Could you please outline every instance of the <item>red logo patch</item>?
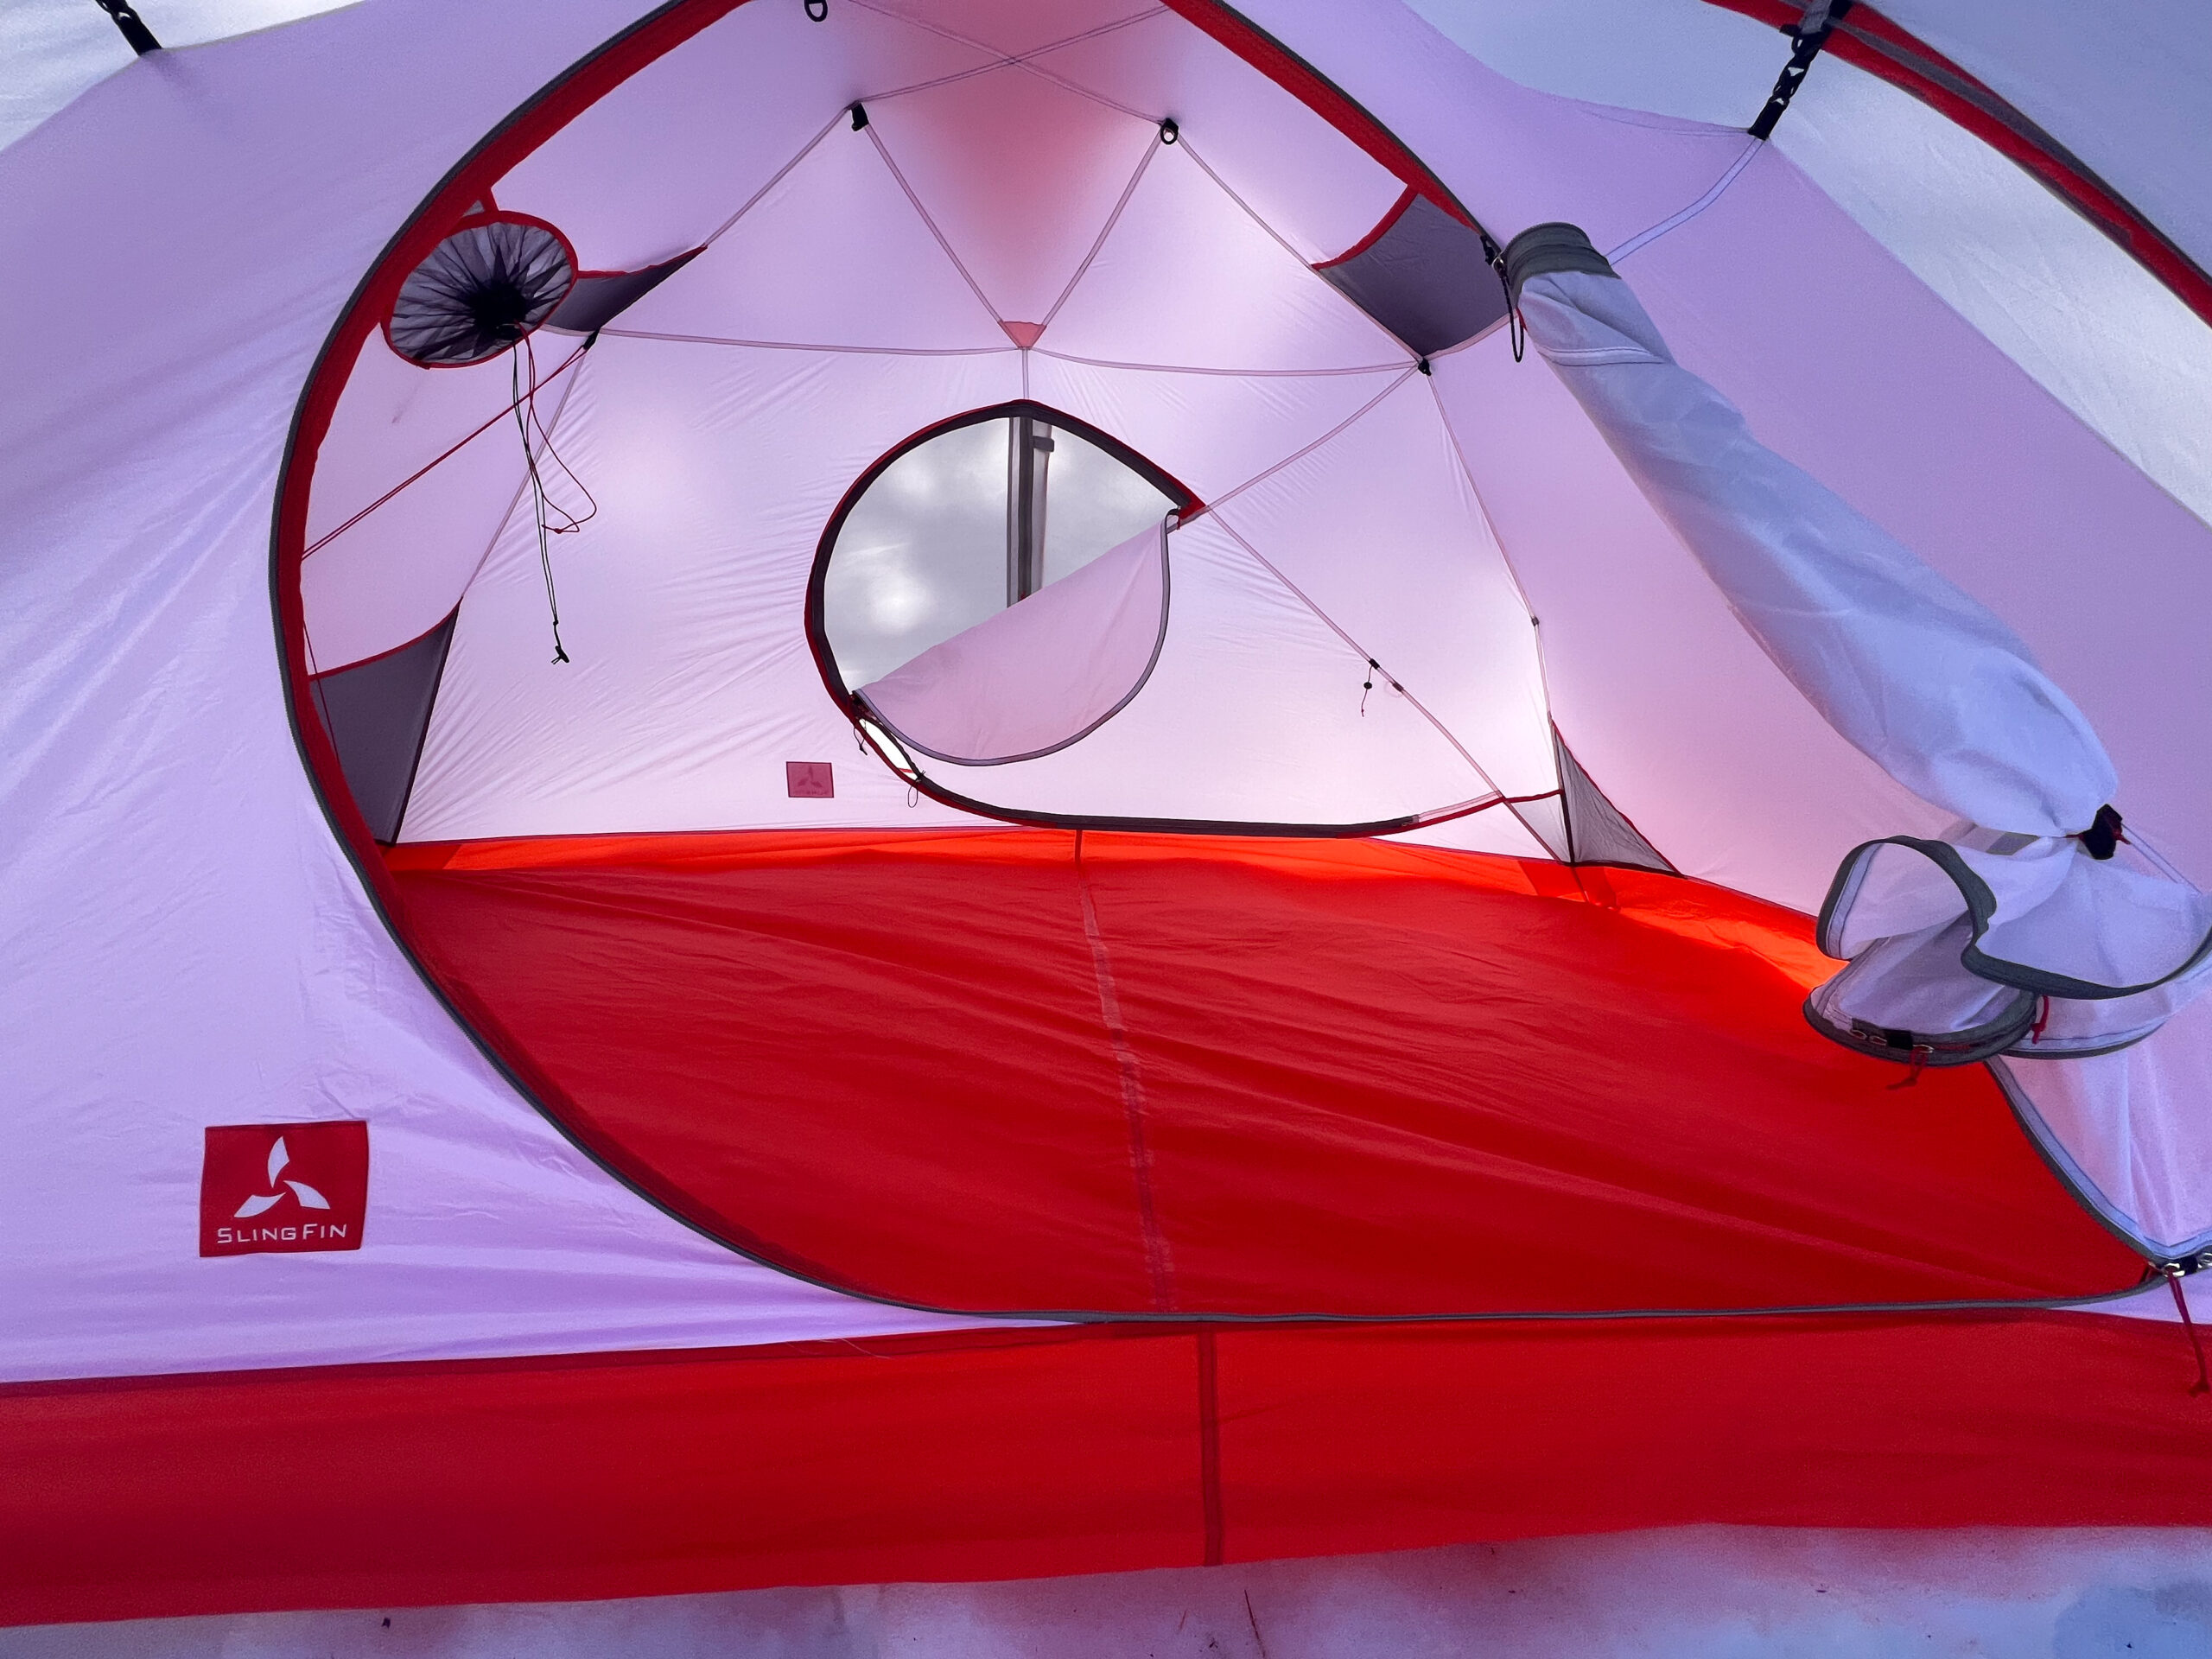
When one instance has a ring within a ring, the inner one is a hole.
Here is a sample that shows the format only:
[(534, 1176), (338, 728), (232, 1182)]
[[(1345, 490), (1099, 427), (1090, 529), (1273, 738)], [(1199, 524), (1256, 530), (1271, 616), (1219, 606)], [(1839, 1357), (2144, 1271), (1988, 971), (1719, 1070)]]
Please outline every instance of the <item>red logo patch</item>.
[(269, 1251), (286, 1252), (356, 1249), (360, 1248), (366, 1203), (369, 1160), (367, 1124), (361, 1121), (339, 1120), (308, 1123), (212, 1127), (205, 1130), (200, 1255), (212, 1256)]

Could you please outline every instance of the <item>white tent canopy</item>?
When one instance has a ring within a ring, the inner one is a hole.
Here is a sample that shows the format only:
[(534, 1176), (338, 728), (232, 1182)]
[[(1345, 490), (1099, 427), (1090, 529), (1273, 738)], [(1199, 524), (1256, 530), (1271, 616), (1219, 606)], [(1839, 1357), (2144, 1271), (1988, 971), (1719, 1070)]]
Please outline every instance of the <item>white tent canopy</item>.
[[(1492, 333), (1417, 370), (1411, 353), (1310, 270), (1351, 250), (1390, 213), (1402, 186), (1266, 81), (1192, 37), (1183, 57), (1116, 54), (1173, 20), (1117, 11), (1030, 67), (1000, 61), (1054, 42), (1026, 35), (973, 42), (854, 4), (822, 26), (765, 6), (734, 15), (727, 39), (804, 29), (806, 81), (779, 69), (743, 127), (687, 134), (654, 76), (755, 74), (765, 58), (711, 40), (649, 74), (524, 165), (499, 202), (562, 225), (588, 270), (636, 270), (712, 241), (709, 252), (636, 304), (538, 402), (602, 515), (556, 548), (577, 661), (550, 664), (534, 533), (513, 512), (519, 448), (479, 440), (311, 556), (305, 595), (318, 669), (357, 660), (421, 636), (469, 590), (409, 811), (406, 836), (946, 819), (853, 749), (795, 621), (816, 526), (867, 466), (948, 411), (1028, 397), (1109, 428), (1211, 507), (1177, 533), (1176, 618), (1234, 603), (1279, 629), (1255, 678), (1169, 643), (1147, 691), (1097, 734), (1087, 777), (1063, 750), (999, 800), (1020, 810), (1293, 822), (1326, 815), (1302, 793), (1327, 776), (1334, 822), (1383, 820), (1559, 789), (1545, 717), (1611, 801), (1677, 868), (1809, 908), (1850, 845), (1946, 824), (1840, 741), (1758, 652), (1563, 394)], [(2126, 778), (2127, 819), (2185, 872), (2212, 863), (2186, 744), (2208, 691), (2190, 618), (2207, 566), (2207, 527), (2025, 377), (1774, 151), (1694, 122), (1618, 119), (1530, 93), (1437, 48), (1415, 19), (1379, 10), (1363, 45), (1293, 8), (1267, 20), (1294, 50), (1303, 39), (1491, 226), (1571, 216), (1613, 253), (1679, 353), (1737, 401), (1762, 435), (2011, 624), (2091, 719)], [(448, 92), (415, 65), (360, 83), (361, 108), (415, 110), (369, 166), (334, 118), (317, 125), (345, 181), (232, 206), (193, 195), (194, 111), (209, 100), (285, 134), (303, 108), (292, 58), (382, 22), (374, 10), (139, 65), (14, 149), (19, 268), (39, 270), (46, 212), (67, 217), (100, 289), (59, 289), (14, 314), (23, 372), (72, 393), (11, 437), (20, 537), (67, 522), (75, 545), (139, 549), (143, 524), (229, 516), (250, 643), (255, 538), (293, 395), (335, 308), (407, 207), (506, 107), (627, 16), (620, 6), (524, 54), (454, 45)], [(352, 378), (315, 474), (315, 536), (325, 535), (505, 406), (508, 364), (401, 379), (380, 338)], [(2176, 1035), (2049, 1086), (2134, 1103), (2069, 1112), (2060, 1135), (2095, 1187), (2164, 1238), (2202, 1230), (2183, 1123), (2143, 1104), (2198, 1063)], [(1025, 156), (1004, 191), (962, 200), (944, 163), (963, 144), (999, 145), (1046, 107), (1102, 135), (1095, 175)], [(170, 908), (181, 949), (274, 957), (220, 915), (264, 914), (289, 955), (307, 941), (264, 877), (234, 868), (191, 882), (207, 923)], [(94, 867), (174, 887), (145, 815), (87, 839), (76, 827), (18, 868), (50, 894)], [(682, 563), (728, 535), (761, 476), (789, 480), (772, 585), (701, 580)], [(765, 451), (757, 467), (715, 468), (701, 429), (654, 432), (674, 363)], [(301, 881), (340, 880), (278, 728), (252, 786), (289, 796), (300, 852), (259, 842)], [(158, 430), (175, 468), (88, 504), (53, 489), (86, 448), (127, 450)], [(874, 238), (910, 276), (893, 308), (835, 309), (854, 251), (838, 238)], [(251, 433), (264, 469), (237, 502), (181, 508), (170, 477), (216, 480), (194, 454), (236, 454)], [(13, 607), (29, 661), (73, 646), (73, 580)], [(163, 800), (245, 798), (181, 734), (163, 748)], [(168, 168), (114, 159), (110, 103), (177, 125)], [(183, 391), (118, 396), (155, 361), (195, 362), (241, 389), (218, 404)], [(1349, 530), (1417, 601), (1377, 613), (1378, 588), (1322, 556)], [(1495, 808), (1432, 830), (1464, 844), (1540, 851), (1537, 836)], [(628, 169), (712, 142), (716, 159), (649, 197), (613, 187)], [(65, 1028), (86, 1001), (64, 958), (18, 1013)], [(75, 668), (36, 753), (51, 753), (117, 664)], [(686, 468), (679, 537), (625, 498), (668, 467)], [(727, 284), (775, 236), (798, 238), (807, 280)], [(1112, 333), (1115, 284), (1163, 316), (1146, 356)], [(408, 517), (456, 498), (491, 517), (467, 537), (414, 534)], [(1182, 668), (1239, 691), (1195, 723), (1169, 694)], [(262, 684), (251, 644), (196, 659), (251, 700)], [(791, 761), (841, 761), (834, 802), (787, 794)], [(143, 950), (148, 1008), (170, 1002), (169, 953)], [(1279, 297), (1224, 318), (1221, 272)], [(687, 621), (672, 637), (635, 601), (681, 594)], [(88, 1212), (23, 1195), (60, 1242)], [(1326, 519), (1330, 477), (1357, 487), (1357, 526)], [(80, 1300), (38, 1293), (66, 1349)], [(1389, 531), (1390, 515), (1446, 531), (1424, 551)], [(76, 787), (19, 759), (17, 791)], [(1002, 325), (1048, 313), (1054, 321), (1027, 350)], [(1815, 330), (1770, 295), (1820, 296)], [(1046, 208), (1067, 228), (1048, 238), (1012, 233)], [(889, 93), (951, 75), (969, 96)], [(546, 334), (537, 364), (550, 377), (570, 350)], [(186, 315), (130, 297), (156, 279)], [(2099, 580), (2057, 581), (2095, 547)], [(624, 95), (665, 118), (616, 124)], [(1156, 121), (1172, 100), (1182, 142), (1163, 144)], [(2132, 1150), (2146, 1135), (2176, 1149), (2144, 1164)], [(1366, 655), (1385, 669), (1361, 712)], [(156, 1315), (143, 1353), (174, 1351)]]

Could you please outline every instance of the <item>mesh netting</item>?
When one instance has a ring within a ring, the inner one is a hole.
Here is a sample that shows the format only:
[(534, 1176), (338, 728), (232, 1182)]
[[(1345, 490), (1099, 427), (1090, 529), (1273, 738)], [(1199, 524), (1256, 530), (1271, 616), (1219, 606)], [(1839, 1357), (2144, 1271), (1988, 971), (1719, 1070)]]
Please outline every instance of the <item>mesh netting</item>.
[(424, 366), (455, 366), (483, 361), (509, 348), (543, 323), (572, 288), (575, 276), (572, 255), (560, 233), (540, 223), (515, 217), (493, 217), (474, 221), (444, 238), (404, 281), (386, 329), (394, 352)]

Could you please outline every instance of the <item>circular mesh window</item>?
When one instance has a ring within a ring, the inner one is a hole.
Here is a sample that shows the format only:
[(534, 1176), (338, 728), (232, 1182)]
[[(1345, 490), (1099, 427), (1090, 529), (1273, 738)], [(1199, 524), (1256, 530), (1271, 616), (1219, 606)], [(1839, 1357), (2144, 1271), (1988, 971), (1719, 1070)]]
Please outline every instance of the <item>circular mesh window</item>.
[(394, 352), (422, 366), (461, 366), (486, 360), (510, 348), (546, 321), (575, 284), (574, 251), (558, 230), (538, 219), (505, 214), (474, 219), (444, 238), (405, 279), (385, 328)]
[(1112, 441), (1039, 404), (1021, 404), (987, 410), (903, 446), (869, 473), (829, 531), (818, 561), (813, 628), (848, 701), (922, 754), (975, 765), (1032, 758), (1077, 740), (1124, 703), (1146, 678), (1163, 634), (1167, 603), (1165, 534), (1170, 516), (1195, 504), (1179, 485)]

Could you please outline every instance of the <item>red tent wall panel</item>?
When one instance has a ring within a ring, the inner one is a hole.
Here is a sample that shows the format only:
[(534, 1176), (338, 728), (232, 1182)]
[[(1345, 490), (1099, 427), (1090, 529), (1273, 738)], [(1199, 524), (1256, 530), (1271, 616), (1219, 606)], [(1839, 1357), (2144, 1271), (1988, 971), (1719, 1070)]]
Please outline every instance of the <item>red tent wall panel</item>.
[(1091, 835), (1014, 832), (621, 837), (397, 849), (408, 931), (473, 1015), (541, 1081), (549, 1109), (639, 1185), (723, 1237), (836, 1285), (932, 1306), (965, 1310), (1405, 1314), (1575, 1310), (1758, 1308), (2092, 1295), (2136, 1283), (2143, 1264), (2086, 1216), (2042, 1165), (1982, 1071), (1904, 1074), (1820, 1040), (1799, 1013), (1805, 987), (1830, 970), (1794, 914), (1681, 878), (1563, 869), (1397, 845)]
[(1344, 1551), (1416, 1548), (1446, 1538), (1496, 1538), (1714, 1522), (1895, 1528), (2202, 1524), (2212, 1511), (2212, 1399), (2188, 1392), (2196, 1373), (2187, 1338), (2175, 1325), (2096, 1314), (1948, 1314), (1886, 1318), (1825, 1316), (1775, 1319), (1247, 1332), (1220, 1339), (1223, 1504), (1230, 1552), (1249, 1559), (1310, 1552), (1319, 1526)]
[(292, 1371), (0, 1389), (0, 1623), (677, 1592), (773, 1585), (1057, 1574), (1698, 1522), (1846, 1526), (2212, 1524), (2212, 1405), (2186, 1391), (2194, 1367), (2173, 1326), (2090, 1315), (2029, 1313), (1226, 1330), (1212, 1335), (1112, 1328), (995, 1332), (755, 1350)]

